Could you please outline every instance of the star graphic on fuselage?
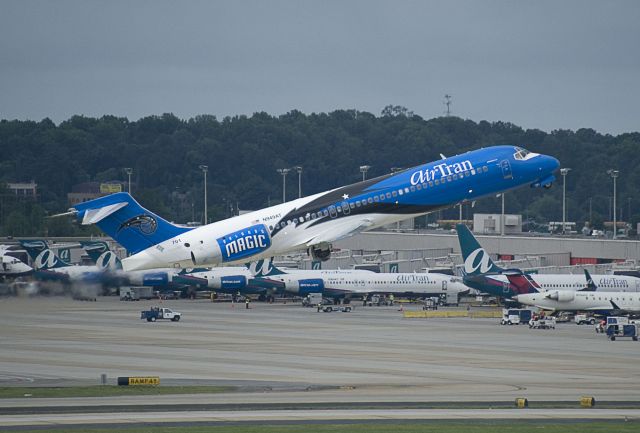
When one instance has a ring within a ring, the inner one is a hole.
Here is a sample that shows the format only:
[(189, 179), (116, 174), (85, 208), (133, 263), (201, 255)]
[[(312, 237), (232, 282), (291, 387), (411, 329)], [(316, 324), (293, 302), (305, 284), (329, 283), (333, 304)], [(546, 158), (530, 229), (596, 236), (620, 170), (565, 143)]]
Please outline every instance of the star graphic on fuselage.
[(346, 200), (347, 199), (349, 199), (349, 194), (344, 194), (343, 193), (342, 198)]

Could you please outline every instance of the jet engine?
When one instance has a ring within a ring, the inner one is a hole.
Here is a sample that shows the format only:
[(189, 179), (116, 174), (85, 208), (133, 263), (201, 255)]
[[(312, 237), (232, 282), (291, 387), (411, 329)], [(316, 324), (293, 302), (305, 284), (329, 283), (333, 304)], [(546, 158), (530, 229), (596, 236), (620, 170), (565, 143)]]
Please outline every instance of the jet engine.
[(553, 291), (544, 296), (552, 300), (555, 300), (559, 302), (569, 302), (574, 300), (575, 296), (575, 292), (566, 290), (562, 290), (558, 291)]
[(301, 296), (304, 296), (310, 293), (322, 293), (325, 288), (323, 279), (318, 278), (314, 278), (310, 279), (305, 279), (295, 280), (291, 281), (291, 283), (287, 285), (287, 290), (292, 292), (297, 293)]
[(313, 259), (322, 261), (326, 261), (330, 258), (331, 254), (331, 243), (323, 242), (316, 245), (312, 245), (309, 249), (309, 254)]

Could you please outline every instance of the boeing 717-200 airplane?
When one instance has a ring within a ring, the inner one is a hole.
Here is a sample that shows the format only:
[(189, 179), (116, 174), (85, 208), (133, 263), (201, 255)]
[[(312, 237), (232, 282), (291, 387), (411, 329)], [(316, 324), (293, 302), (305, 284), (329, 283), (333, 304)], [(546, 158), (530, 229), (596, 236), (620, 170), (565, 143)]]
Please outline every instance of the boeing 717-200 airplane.
[(555, 178), (553, 174), (559, 167), (558, 159), (512, 146), (496, 146), (469, 152), (306, 197), (196, 228), (181, 227), (170, 223), (142, 207), (128, 193), (118, 193), (78, 204), (65, 213), (74, 215), (83, 224), (96, 224), (132, 254), (121, 262), (125, 271), (163, 267), (186, 268), (253, 261), (304, 249), (315, 259), (326, 260), (330, 255), (332, 242), (367, 230), (453, 206), (459, 203), (469, 201), (526, 185), (533, 187), (550, 187)]

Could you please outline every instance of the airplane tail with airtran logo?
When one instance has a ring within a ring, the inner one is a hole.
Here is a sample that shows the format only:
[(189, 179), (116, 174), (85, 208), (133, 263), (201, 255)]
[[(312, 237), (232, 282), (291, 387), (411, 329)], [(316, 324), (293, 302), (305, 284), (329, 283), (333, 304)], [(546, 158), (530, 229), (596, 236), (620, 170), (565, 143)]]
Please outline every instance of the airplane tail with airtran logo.
[(457, 223), (456, 228), (457, 232), (464, 264), (464, 271), (465, 275), (478, 275), (490, 273), (500, 273), (505, 270), (496, 265), (492, 260), (490, 256), (473, 235), (466, 225)]
[(122, 269), (122, 264), (120, 258), (112, 251), (110, 249), (107, 243), (103, 241), (80, 241), (81, 246), (100, 270), (117, 270)]
[(37, 270), (44, 270), (53, 269), (71, 266), (69, 263), (65, 262), (56, 255), (49, 247), (46, 241), (37, 239), (39, 240), (20, 240), (20, 245), (24, 248), (31, 258), (33, 262), (33, 267)]
[(287, 273), (277, 268), (273, 263), (273, 258), (268, 258), (270, 259), (254, 261), (256, 262), (246, 263), (245, 265), (252, 275), (252, 276), (257, 278), (278, 275), (286, 274)]

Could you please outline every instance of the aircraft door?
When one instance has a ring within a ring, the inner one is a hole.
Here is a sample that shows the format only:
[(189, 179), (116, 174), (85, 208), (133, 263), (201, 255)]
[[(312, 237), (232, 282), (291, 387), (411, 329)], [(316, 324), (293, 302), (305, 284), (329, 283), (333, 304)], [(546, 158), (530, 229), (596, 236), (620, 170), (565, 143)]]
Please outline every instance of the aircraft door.
[(445, 280), (446, 281), (442, 281), (442, 291), (445, 292), (447, 291), (447, 281)]
[(502, 161), (501, 161), (500, 165), (504, 179), (512, 179), (513, 177), (511, 168), (510, 164), (508, 160), (504, 160)]
[(330, 217), (332, 218), (336, 218), (337, 214), (336, 206), (332, 205), (327, 209), (329, 209)]
[(348, 202), (344, 201), (343, 203), (342, 201), (342, 210), (344, 215), (349, 215), (350, 213), (350, 207)]

